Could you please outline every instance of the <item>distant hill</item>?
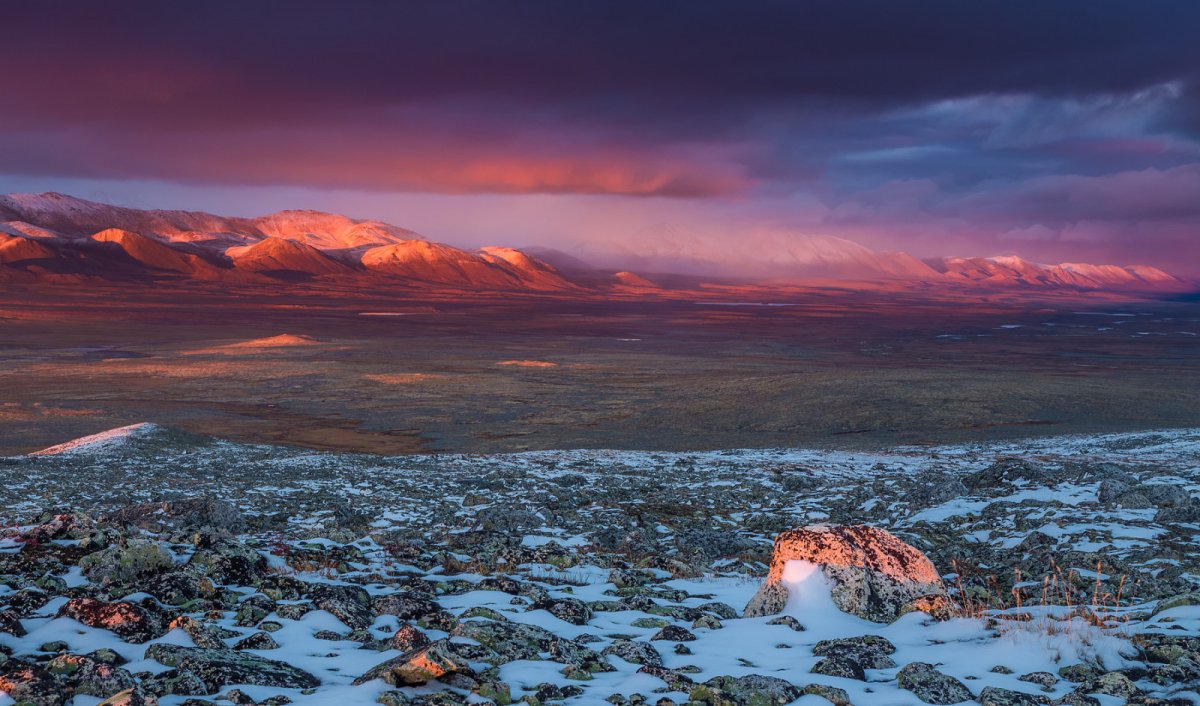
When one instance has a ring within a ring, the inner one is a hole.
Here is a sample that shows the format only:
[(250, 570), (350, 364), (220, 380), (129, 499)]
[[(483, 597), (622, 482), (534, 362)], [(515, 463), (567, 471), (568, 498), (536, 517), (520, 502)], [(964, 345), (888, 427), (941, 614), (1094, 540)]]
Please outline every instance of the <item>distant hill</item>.
[(575, 255), (545, 248), (519, 249), (495, 246), (471, 251), (428, 240), (413, 231), (386, 223), (309, 210), (289, 210), (255, 218), (229, 217), (193, 211), (145, 210), (115, 206), (56, 193), (0, 195), (0, 281), (52, 282), (192, 280), (239, 283), (336, 281), (362, 285), (397, 283), (416, 289), (558, 293), (609, 292), (627, 296), (656, 295), (686, 281), (675, 275), (720, 277), (726, 284), (734, 278), (719, 274), (725, 263), (754, 283), (788, 284), (834, 279), (868, 282), (923, 282), (987, 287), (1148, 292), (1189, 291), (1196, 286), (1151, 266), (1076, 263), (1038, 264), (1016, 257), (945, 257), (919, 260), (903, 252), (879, 252), (842, 238), (817, 235), (776, 235), (735, 250), (713, 251), (709, 244), (675, 231), (641, 241), (625, 255), (640, 266), (636, 269), (595, 267)]

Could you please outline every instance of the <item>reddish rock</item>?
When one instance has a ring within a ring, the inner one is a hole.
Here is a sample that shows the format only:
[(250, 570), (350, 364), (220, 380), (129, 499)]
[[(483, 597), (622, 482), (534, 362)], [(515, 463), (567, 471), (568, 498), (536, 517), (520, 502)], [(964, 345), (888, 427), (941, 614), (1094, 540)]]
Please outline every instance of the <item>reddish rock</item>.
[(158, 620), (140, 606), (127, 602), (107, 602), (86, 598), (73, 598), (59, 611), (59, 616), (72, 618), (90, 627), (110, 630), (127, 641), (138, 643), (145, 642), (159, 635), (162, 631)]
[(353, 684), (360, 685), (379, 678), (394, 686), (408, 686), (419, 685), (455, 673), (471, 674), (471, 670), (466, 660), (453, 652), (449, 642), (445, 640), (439, 640), (412, 650), (393, 659), (378, 665), (356, 680)]
[(745, 617), (756, 617), (780, 612), (787, 604), (788, 590), (782, 580), (787, 562), (797, 560), (819, 565), (830, 584), (833, 601), (843, 611), (877, 622), (889, 622), (907, 612), (919, 610), (938, 615), (946, 613), (950, 605), (945, 588), (935, 567), (923, 553), (884, 530), (862, 525), (857, 526), (811, 527), (787, 531), (777, 536), (767, 580), (745, 608)]
[(49, 672), (37, 665), (10, 663), (0, 667), (0, 694), (5, 694), (17, 703), (32, 706), (63, 706), (69, 694)]

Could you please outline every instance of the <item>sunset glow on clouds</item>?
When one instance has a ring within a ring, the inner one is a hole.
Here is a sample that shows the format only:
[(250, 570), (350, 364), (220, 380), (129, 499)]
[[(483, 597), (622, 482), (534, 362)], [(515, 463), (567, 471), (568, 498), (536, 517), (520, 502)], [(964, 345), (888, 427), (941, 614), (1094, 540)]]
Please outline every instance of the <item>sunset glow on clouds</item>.
[(1134, 260), (1196, 273), (1200, 259), (1200, 61), (1191, 31), (1200, 16), (1194, 3), (916, 3), (899, 10), (882, 3), (448, 3), (335, 6), (311, 3), (210, 3), (194, 7), (149, 2), (118, 5), (34, 4), (9, 12), (7, 39), (0, 47), (0, 190), (60, 190), (137, 205), (256, 214), (284, 207), (322, 208), (386, 220), (450, 242), (622, 249), (669, 232), (700, 241), (718, 255), (758, 244), (755, 233), (829, 234), (918, 255), (1018, 252), (1034, 259)]

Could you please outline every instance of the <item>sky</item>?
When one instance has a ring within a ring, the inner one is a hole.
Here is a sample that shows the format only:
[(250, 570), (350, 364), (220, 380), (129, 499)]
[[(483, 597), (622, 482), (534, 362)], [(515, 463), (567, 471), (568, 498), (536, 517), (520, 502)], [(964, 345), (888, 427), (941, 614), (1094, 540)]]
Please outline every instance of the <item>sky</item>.
[(285, 208), (312, 208), (381, 219), (457, 245), (540, 245), (588, 255), (688, 248), (730, 262), (817, 234), (844, 237), (874, 248), (924, 256), (1018, 254), (1043, 262), (1080, 261), (1153, 264), (1183, 275), (1200, 272), (1200, 3), (1187, 1), (853, 0), (810, 2), (605, 1), (337, 3), (308, 1), (171, 3), (24, 2), (6, 9), (0, 53), (0, 192), (58, 191), (124, 205), (257, 215)]

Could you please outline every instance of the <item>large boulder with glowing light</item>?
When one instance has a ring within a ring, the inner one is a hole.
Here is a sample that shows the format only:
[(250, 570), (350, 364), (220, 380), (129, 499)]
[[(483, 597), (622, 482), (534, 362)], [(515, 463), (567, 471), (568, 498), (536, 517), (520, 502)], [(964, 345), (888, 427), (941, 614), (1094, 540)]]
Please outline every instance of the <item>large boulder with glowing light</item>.
[(842, 611), (876, 622), (890, 622), (907, 612), (922, 611), (939, 618), (948, 616), (951, 605), (946, 589), (935, 567), (923, 553), (886, 531), (868, 526), (809, 527), (787, 531), (777, 536), (767, 579), (745, 608), (744, 616), (753, 617), (775, 614), (784, 610), (789, 601), (789, 584), (796, 584), (815, 569), (824, 574), (834, 604)]

